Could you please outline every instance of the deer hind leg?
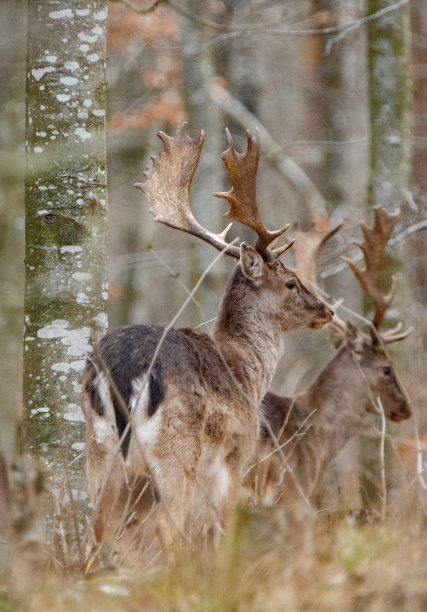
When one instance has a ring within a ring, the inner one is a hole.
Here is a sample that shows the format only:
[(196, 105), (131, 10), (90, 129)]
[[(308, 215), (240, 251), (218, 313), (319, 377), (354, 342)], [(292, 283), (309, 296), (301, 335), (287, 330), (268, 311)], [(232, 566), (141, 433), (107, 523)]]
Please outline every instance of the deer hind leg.
[(106, 527), (110, 522), (122, 488), (125, 481), (124, 476), (124, 468), (121, 456), (114, 456), (104, 457), (96, 463), (92, 461), (88, 462), (87, 470), (88, 480), (92, 483), (91, 490), (91, 496), (93, 507), (93, 511), (89, 528), (88, 547), (88, 553), (92, 552), (99, 547), (103, 540)]
[(196, 485), (194, 477), (195, 469), (180, 469), (177, 465), (173, 470), (169, 470), (163, 479), (160, 488), (160, 504), (156, 527), (156, 534), (161, 547), (166, 557), (173, 560), (179, 555), (181, 551), (192, 545), (191, 531), (191, 519)]
[(93, 400), (95, 393), (90, 394), (84, 389), (82, 397), (82, 406), (86, 420), (86, 467), (89, 492), (93, 508), (93, 512), (88, 534), (87, 554), (90, 555), (98, 549), (103, 539), (106, 525), (109, 521), (124, 481), (124, 469), (115, 420), (114, 411), (109, 394), (108, 388), (102, 374), (90, 381), (96, 393), (98, 404), (94, 405)]
[(190, 516), (194, 507), (194, 496), (197, 484), (196, 475), (201, 446), (199, 429), (190, 427), (181, 414), (177, 410), (173, 415), (171, 409), (167, 417), (167, 426), (160, 411), (157, 416), (151, 417), (151, 422), (145, 430), (137, 427), (135, 436), (138, 440), (143, 453), (145, 462), (149, 470), (159, 498), (159, 509), (157, 513), (156, 533), (160, 544), (167, 557), (173, 556), (185, 543), (189, 544), (190, 538), (188, 529)]

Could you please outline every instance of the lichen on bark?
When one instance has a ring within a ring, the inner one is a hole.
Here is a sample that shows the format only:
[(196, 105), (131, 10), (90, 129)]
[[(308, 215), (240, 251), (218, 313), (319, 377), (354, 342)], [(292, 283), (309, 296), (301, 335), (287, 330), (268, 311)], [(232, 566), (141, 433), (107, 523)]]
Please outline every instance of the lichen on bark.
[(106, 228), (107, 199), (106, 192), (105, 115), (106, 82), (105, 67), (107, 2), (103, 0), (68, 1), (62, 0), (28, 0), (28, 41), (26, 87), (26, 261), (24, 364), (24, 405), (23, 444), (25, 449), (54, 462), (60, 461), (60, 452), (66, 447), (68, 461), (81, 452), (83, 437), (83, 419), (79, 408), (80, 376), (88, 350), (107, 327)]

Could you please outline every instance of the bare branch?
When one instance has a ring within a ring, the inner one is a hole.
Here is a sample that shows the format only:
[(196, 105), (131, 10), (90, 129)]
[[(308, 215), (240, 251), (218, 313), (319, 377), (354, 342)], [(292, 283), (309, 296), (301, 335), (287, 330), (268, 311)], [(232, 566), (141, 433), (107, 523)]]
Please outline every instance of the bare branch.
[(153, 0), (152, 4), (145, 8), (141, 7), (137, 4), (131, 0), (111, 0), (112, 2), (121, 3), (127, 6), (134, 12), (141, 15), (145, 15), (150, 13), (154, 11), (157, 7), (163, 3), (168, 3), (168, 0)]
[(387, 491), (385, 473), (385, 446), (386, 424), (386, 419), (382, 403), (380, 397), (377, 397), (377, 403), (381, 418), (381, 425), (380, 456), (380, 465), (383, 495), (382, 496), (382, 509), (381, 516), (384, 521), (386, 513), (387, 499)]

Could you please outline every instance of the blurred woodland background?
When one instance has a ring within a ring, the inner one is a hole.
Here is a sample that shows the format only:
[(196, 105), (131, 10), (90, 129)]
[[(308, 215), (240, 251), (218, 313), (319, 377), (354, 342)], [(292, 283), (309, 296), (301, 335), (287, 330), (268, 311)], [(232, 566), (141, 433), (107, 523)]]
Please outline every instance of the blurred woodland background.
[[(192, 207), (195, 217), (206, 227), (217, 232), (225, 228), (226, 203), (210, 195), (228, 187), (221, 158), (225, 146), (224, 127), (229, 127), (237, 147), (244, 150), (246, 129), (261, 129), (261, 157), (257, 186), (261, 215), (268, 228), (289, 222), (307, 230), (312, 219), (330, 216), (332, 224), (343, 223), (341, 231), (319, 256), (319, 282), (329, 295), (361, 315), (370, 316), (370, 304), (363, 300), (358, 285), (340, 256), (357, 257), (360, 251), (351, 244), (360, 237), (360, 220), (373, 225), (373, 206), (380, 204), (391, 212), (400, 207), (402, 213), (389, 247), (384, 286), (389, 289), (391, 274), (397, 275), (397, 295), (387, 315), (386, 327), (401, 321), (414, 332), (392, 351), (393, 360), (412, 400), (425, 462), (427, 455), (427, 251), (427, 14), (423, 0), (392, 2), (376, 0), (125, 0), (108, 2), (106, 142), (108, 189), (108, 326), (132, 323), (168, 324), (216, 253), (196, 239), (154, 223), (143, 196), (132, 185), (143, 180), (142, 172), (160, 148), (157, 131), (173, 132), (178, 123), (188, 120), (191, 134), (206, 130), (205, 144), (192, 189)], [(25, 273), (24, 264), (25, 105), (27, 38), (25, 1), (3, 0), (0, 4), (0, 290), (0, 417), (0, 445), (10, 459), (16, 450), (15, 429), (22, 416), (22, 377)], [(289, 334), (289, 345), (275, 376), (273, 390), (290, 395), (307, 384), (333, 351), (325, 332)], [(198, 326), (208, 332), (233, 264), (224, 257), (208, 274), (193, 301), (178, 319), (176, 326)], [(372, 438), (354, 441), (336, 469), (349, 475), (349, 495), (359, 507), (379, 477), (367, 459)], [(390, 470), (404, 474), (408, 487), (417, 479), (414, 422), (414, 418), (400, 425), (387, 425), (394, 441)], [(230, 238), (251, 239), (246, 230), (234, 224)], [(292, 249), (283, 259), (292, 268)], [(56, 3), (58, 10), (71, 4), (64, 1)], [(388, 115), (387, 100), (397, 113)]]

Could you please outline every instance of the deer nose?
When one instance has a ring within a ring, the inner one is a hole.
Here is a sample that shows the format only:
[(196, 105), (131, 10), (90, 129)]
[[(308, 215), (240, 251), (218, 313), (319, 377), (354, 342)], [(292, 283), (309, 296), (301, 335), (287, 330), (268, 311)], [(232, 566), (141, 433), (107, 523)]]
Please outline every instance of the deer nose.
[(329, 309), (329, 313), (333, 316), (334, 315), (334, 311), (331, 309)]

